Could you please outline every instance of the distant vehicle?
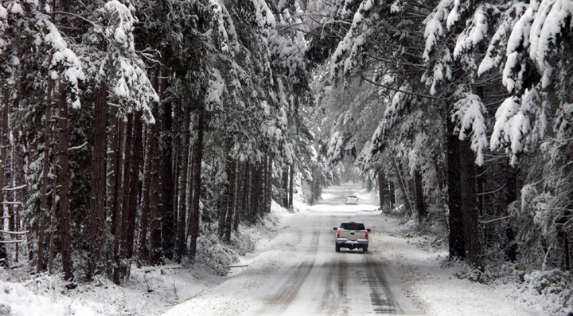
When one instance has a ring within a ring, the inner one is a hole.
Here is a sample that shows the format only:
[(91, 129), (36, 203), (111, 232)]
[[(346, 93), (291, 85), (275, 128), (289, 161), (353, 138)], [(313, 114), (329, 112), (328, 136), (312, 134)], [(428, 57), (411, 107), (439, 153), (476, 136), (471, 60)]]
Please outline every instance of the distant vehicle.
[(365, 254), (368, 250), (368, 244), (369, 246), (368, 235), (371, 229), (366, 229), (363, 223), (351, 222), (344, 222), (340, 224), (340, 228), (334, 227), (333, 230), (337, 231), (336, 235), (336, 239), (335, 246), (336, 252), (340, 252), (340, 248), (357, 249), (362, 249)]
[(357, 196), (351, 195), (346, 197), (346, 203), (345, 201), (346, 205), (347, 205), (351, 204), (356, 205), (358, 204), (358, 200), (359, 200)]

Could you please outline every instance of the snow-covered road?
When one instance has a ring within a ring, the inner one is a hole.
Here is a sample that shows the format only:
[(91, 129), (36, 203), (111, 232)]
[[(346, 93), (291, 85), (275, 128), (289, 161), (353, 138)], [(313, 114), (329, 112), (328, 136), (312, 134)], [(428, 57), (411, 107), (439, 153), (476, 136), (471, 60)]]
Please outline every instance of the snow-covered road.
[[(417, 315), (416, 311), (403, 293), (396, 273), (380, 255), (381, 240), (384, 232), (379, 230), (384, 219), (373, 204), (368, 194), (361, 194), (360, 185), (346, 184), (324, 190), (321, 203), (299, 213), (283, 217), (277, 236), (269, 241), (261, 239), (257, 253), (241, 262), (247, 268), (236, 268), (233, 276), (216, 288), (174, 308), (164, 315), (368, 315), (382, 314), (401, 315)], [(335, 252), (335, 233), (332, 228), (347, 220), (361, 221), (371, 228), (369, 252), (364, 255), (361, 250)], [(345, 195), (356, 194), (361, 199), (358, 205), (344, 205)]]

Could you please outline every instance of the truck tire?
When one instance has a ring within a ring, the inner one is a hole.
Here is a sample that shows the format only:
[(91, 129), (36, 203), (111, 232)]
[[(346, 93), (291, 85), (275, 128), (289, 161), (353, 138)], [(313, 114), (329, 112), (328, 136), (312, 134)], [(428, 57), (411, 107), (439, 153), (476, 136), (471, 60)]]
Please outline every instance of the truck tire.
[(340, 248), (342, 248), (337, 244), (335, 244), (335, 246), (336, 252), (340, 252)]

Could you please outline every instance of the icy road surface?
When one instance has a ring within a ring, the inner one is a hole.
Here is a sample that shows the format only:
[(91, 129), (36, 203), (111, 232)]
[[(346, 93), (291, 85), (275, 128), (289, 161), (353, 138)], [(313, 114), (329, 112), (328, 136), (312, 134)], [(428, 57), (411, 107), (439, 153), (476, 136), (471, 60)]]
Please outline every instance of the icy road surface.
[[(299, 213), (284, 217), (275, 238), (267, 240), (262, 235), (256, 256), (246, 258), (240, 263), (247, 268), (234, 268), (230, 279), (215, 288), (173, 308), (165, 316), (202, 315), (418, 315), (417, 311), (401, 291), (400, 281), (395, 272), (380, 254), (382, 234), (380, 222), (384, 220), (368, 195), (361, 194), (360, 184), (348, 184), (324, 189), (321, 203)], [(335, 253), (335, 233), (332, 227), (339, 226), (341, 221), (361, 221), (371, 229), (369, 251), (364, 255), (361, 250), (350, 251), (343, 248), (341, 253)], [(358, 195), (359, 205), (345, 205), (345, 195)]]

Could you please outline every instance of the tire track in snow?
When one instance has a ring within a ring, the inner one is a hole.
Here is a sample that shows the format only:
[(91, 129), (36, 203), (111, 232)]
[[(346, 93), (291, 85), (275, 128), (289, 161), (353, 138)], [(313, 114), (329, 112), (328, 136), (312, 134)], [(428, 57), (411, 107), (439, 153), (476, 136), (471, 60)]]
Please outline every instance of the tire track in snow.
[[(323, 266), (324, 269), (328, 269), (325, 287), (325, 291), (322, 297), (321, 302), (317, 310), (318, 314), (323, 313), (330, 315), (348, 315), (348, 309), (346, 306), (348, 302), (347, 292), (348, 282), (348, 264), (344, 255), (337, 260)], [(342, 314), (340, 314), (341, 306), (342, 304)]]
[(265, 308), (258, 314), (265, 314), (270, 309), (275, 309), (271, 307), (277, 307), (279, 311), (284, 312), (296, 297), (300, 289), (303, 285), (314, 266), (320, 235), (320, 231), (316, 230), (313, 235), (308, 251), (311, 256), (312, 254), (312, 260), (307, 260), (288, 270), (293, 271), (291, 276), (288, 277), (288, 281), (282, 286), (280, 287), (275, 295), (271, 295)]
[(370, 285), (370, 295), (373, 308), (377, 314), (403, 314), (402, 310), (395, 298), (392, 292), (384, 274), (383, 269), (386, 266), (382, 263), (373, 261), (369, 255), (366, 255), (365, 261), (367, 275), (365, 281)]

